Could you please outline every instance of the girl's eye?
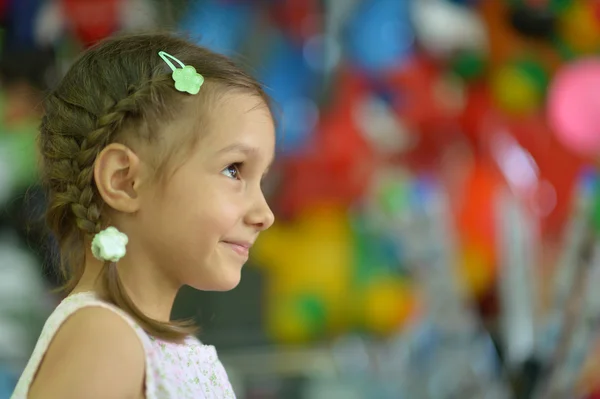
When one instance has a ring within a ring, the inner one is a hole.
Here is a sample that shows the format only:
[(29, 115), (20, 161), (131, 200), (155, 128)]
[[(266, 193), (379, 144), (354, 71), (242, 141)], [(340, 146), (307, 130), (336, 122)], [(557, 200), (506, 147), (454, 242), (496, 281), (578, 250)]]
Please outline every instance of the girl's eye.
[(224, 175), (232, 179), (239, 180), (240, 176), (240, 171), (241, 163), (235, 163), (226, 167), (222, 172)]

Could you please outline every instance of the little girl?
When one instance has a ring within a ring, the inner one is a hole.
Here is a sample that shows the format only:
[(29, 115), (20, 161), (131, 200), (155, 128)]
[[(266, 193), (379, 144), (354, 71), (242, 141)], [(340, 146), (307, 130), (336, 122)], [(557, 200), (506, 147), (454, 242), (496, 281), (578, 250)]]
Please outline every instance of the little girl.
[(14, 393), (13, 399), (208, 398), (231, 398), (236, 397), (213, 347), (200, 344), (190, 323), (168, 321), (177, 290), (184, 284), (202, 290), (231, 290), (239, 283), (241, 270), (259, 233), (272, 225), (274, 218), (261, 191), (261, 181), (273, 159), (275, 143), (274, 125), (265, 93), (257, 82), (224, 57), (168, 34), (151, 34), (108, 39), (87, 51), (72, 67), (55, 90), (46, 99), (40, 141), (43, 163), (43, 178), (50, 200), (46, 218), (59, 242), (68, 295), (49, 318)]

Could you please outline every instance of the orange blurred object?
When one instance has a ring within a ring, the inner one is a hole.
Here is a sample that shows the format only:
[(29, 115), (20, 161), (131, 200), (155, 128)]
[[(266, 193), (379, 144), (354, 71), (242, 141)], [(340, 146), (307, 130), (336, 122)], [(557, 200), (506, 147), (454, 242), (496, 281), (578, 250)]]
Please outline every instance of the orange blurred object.
[(517, 57), (534, 53), (537, 59), (551, 71), (553, 71), (561, 65), (562, 61), (561, 57), (554, 47), (552, 43), (536, 40), (523, 38), (511, 25), (508, 17), (508, 1), (479, 1), (478, 6), (488, 29), (490, 52), (489, 50), (490, 63), (492, 67), (497, 67)]
[(481, 248), (493, 249), (495, 241), (494, 212), (494, 197), (497, 189), (502, 181), (498, 173), (489, 166), (485, 166), (479, 163), (473, 169), (470, 175), (465, 182), (463, 202), (459, 207), (457, 214), (458, 217), (457, 224), (462, 240)]
[(594, 53), (600, 49), (600, 22), (594, 12), (594, 4), (590, 1), (573, 1), (569, 7), (559, 14), (558, 25), (559, 36), (577, 55)]
[(491, 286), (494, 280), (496, 265), (496, 260), (495, 197), (497, 190), (503, 183), (501, 176), (490, 166), (485, 165), (479, 162), (472, 169), (464, 184), (462, 201), (458, 205), (457, 214), (457, 225), (461, 250), (459, 259), (460, 263), (459, 271), (470, 292), (477, 296), (483, 295)]

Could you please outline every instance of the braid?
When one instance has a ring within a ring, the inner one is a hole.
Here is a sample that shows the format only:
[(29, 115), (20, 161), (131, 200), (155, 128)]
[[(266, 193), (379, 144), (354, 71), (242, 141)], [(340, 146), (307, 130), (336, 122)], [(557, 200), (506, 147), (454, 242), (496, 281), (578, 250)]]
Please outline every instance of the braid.
[(94, 163), (97, 156), (104, 147), (111, 142), (115, 134), (121, 128), (129, 113), (135, 112), (130, 99), (126, 98), (115, 105), (113, 109), (98, 119), (98, 126), (82, 142), (79, 151), (73, 161), (73, 170), (80, 170), (75, 180), (71, 182), (72, 189), (70, 190), (73, 195), (71, 209), (76, 219), (77, 226), (86, 233), (91, 234), (97, 233), (101, 230), (100, 215), (100, 199), (94, 193), (93, 187)]
[[(47, 214), (47, 221), (58, 237), (64, 241), (81, 242), (85, 237), (98, 233), (102, 228), (101, 212), (103, 203), (97, 192), (94, 182), (94, 164), (97, 156), (108, 144), (112, 142), (127, 121), (142, 116), (144, 107), (152, 103), (154, 112), (160, 112), (162, 102), (158, 91), (167, 79), (161, 78), (148, 81), (138, 87), (130, 86), (126, 96), (117, 102), (98, 118), (92, 112), (55, 93), (47, 100), (60, 112), (67, 110), (71, 113), (77, 113), (85, 118), (78, 118), (88, 122), (70, 132), (57, 128), (48, 115), (43, 118), (41, 129), (42, 133), (41, 146), (45, 161), (45, 179), (50, 192), (51, 201)], [(70, 258), (62, 260), (62, 274), (71, 277), (64, 288), (68, 289), (76, 285), (83, 272), (83, 268), (77, 265), (83, 264), (83, 251), (64, 254)], [(92, 127), (86, 135), (85, 130), (88, 126)], [(74, 224), (67, 221), (74, 220)]]

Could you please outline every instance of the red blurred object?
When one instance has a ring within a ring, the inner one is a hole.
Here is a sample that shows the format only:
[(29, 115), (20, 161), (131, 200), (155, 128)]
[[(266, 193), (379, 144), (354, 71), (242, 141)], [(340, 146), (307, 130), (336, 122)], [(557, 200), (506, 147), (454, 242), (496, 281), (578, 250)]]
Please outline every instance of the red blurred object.
[(459, 125), (466, 136), (475, 141), (479, 139), (481, 134), (485, 134), (486, 125), (491, 117), (497, 113), (493, 104), (487, 85), (480, 83), (468, 86), (466, 93), (466, 101), (464, 109), (459, 118)]
[(600, 399), (600, 390), (597, 390), (585, 397), (587, 399)]
[(553, 211), (542, 219), (542, 231), (546, 234), (554, 234), (560, 232), (568, 216), (574, 185), (581, 169), (586, 163), (585, 159), (569, 151), (563, 146), (558, 141), (541, 114), (527, 119), (508, 121), (507, 127), (523, 148), (529, 152), (539, 167), (539, 178), (548, 181), (556, 190), (556, 205)]
[(4, 19), (6, 17), (6, 13), (9, 5), (9, 2), (12, 0), (0, 0), (0, 18)]
[(289, 34), (292, 38), (302, 41), (316, 34), (322, 30), (321, 24), (322, 14), (319, 4), (320, 2), (316, 0), (287, 0), (285, 1), (276, 1), (271, 7), (271, 15), (277, 25)]
[(462, 111), (460, 102), (462, 98), (452, 98), (452, 92), (445, 91), (446, 75), (441, 67), (434, 61), (424, 56), (417, 55), (392, 72), (384, 79), (384, 83), (388, 84), (392, 94), (392, 105), (394, 109), (410, 128), (415, 129), (425, 134), (441, 134), (456, 127), (457, 117)]
[(304, 154), (284, 160), (284, 173), (286, 177), (282, 189), (282, 196), (280, 200), (281, 211), (287, 214), (294, 214), (310, 206), (331, 203), (340, 204), (348, 206), (362, 196), (368, 187), (376, 167), (376, 158), (374, 152), (354, 122), (353, 110), (367, 88), (364, 79), (348, 71), (341, 73), (338, 95), (335, 105), (324, 117), (311, 143), (310, 150)]
[(122, 0), (61, 0), (64, 14), (66, 18), (69, 22), (74, 33), (82, 42), (85, 46), (89, 46), (100, 40), (104, 39), (116, 31), (119, 27), (119, 16)]

